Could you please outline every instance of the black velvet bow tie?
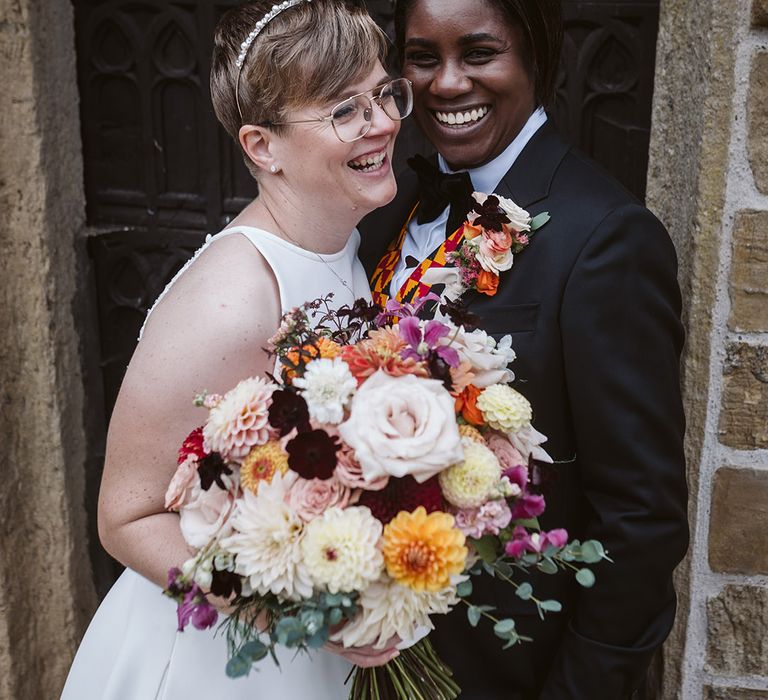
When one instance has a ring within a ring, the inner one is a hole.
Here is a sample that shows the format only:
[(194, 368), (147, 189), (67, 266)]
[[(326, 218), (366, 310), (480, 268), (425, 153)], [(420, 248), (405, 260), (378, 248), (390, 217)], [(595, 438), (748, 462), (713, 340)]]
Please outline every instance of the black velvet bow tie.
[(418, 224), (422, 224), (434, 220), (443, 212), (446, 207), (450, 206), (449, 216), (446, 228), (446, 235), (452, 234), (465, 220), (474, 203), (472, 198), (473, 186), (469, 173), (465, 171), (454, 173), (441, 173), (437, 167), (418, 154), (408, 160), (408, 164), (415, 172), (418, 178), (420, 190), (420, 201), (416, 215)]

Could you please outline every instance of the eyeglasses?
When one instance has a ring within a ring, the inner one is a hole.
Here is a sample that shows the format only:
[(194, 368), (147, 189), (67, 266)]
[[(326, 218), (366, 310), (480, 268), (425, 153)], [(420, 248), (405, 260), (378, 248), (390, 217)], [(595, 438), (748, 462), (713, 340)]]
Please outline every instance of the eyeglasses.
[(263, 122), (265, 126), (303, 123), (330, 122), (338, 139), (346, 144), (364, 137), (371, 128), (373, 115), (374, 101), (392, 121), (399, 121), (411, 114), (413, 102), (412, 82), (405, 78), (398, 78), (383, 85), (354, 95), (337, 104), (326, 117), (278, 122)]

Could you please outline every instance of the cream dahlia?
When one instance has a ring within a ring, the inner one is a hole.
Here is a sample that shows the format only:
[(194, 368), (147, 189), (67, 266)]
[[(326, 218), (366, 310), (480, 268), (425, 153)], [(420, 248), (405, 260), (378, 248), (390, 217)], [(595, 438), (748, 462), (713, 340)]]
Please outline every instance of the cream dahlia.
[(328, 424), (338, 424), (343, 420), (345, 407), (357, 387), (357, 382), (351, 373), (347, 364), (340, 358), (326, 359), (314, 359), (307, 364), (303, 377), (296, 377), (293, 381), (293, 385), (302, 390), (302, 396), (306, 400), (311, 418), (321, 423)]
[(429, 616), (433, 614), (447, 614), (458, 602), (454, 584), (437, 591), (418, 591), (399, 584), (384, 575), (380, 580), (373, 583), (361, 593), (358, 602), (361, 608), (357, 616), (332, 636), (333, 641), (341, 642), (345, 647), (361, 646), (371, 644), (380, 649), (394, 636), (406, 641), (414, 640), (424, 628), (431, 629), (435, 628)]
[(477, 405), (488, 423), (491, 427), (506, 433), (514, 433), (529, 426), (532, 418), (532, 408), (527, 399), (514, 389), (504, 384), (496, 384), (486, 388), (477, 399)]
[(279, 598), (295, 600), (312, 596), (312, 584), (307, 568), (302, 558), (301, 543), (304, 536), (304, 523), (286, 502), (286, 493), (297, 476), (290, 471), (286, 476), (276, 472), (271, 482), (261, 482), (256, 495), (246, 489), (231, 520), (235, 532), (221, 542), (224, 550), (236, 555), (236, 573), (246, 577), (252, 589), (263, 595), (271, 592)]
[(362, 591), (372, 582), (379, 578), (383, 570), (383, 558), (378, 546), (382, 531), (382, 524), (372, 516), (369, 508), (351, 507), (346, 509), (330, 508), (323, 515), (308, 523), (301, 548), (305, 563), (315, 586), (327, 589), (330, 593)]
[(271, 404), (271, 396), (277, 385), (260, 378), (249, 378), (242, 381), (224, 396), (220, 402), (210, 411), (208, 419), (203, 429), (204, 447), (207, 452), (219, 452), (225, 459), (239, 462), (249, 453), (253, 446), (263, 444), (269, 439), (268, 409)]
[(443, 494), (446, 500), (458, 508), (470, 508), (479, 507), (494, 494), (494, 490), (501, 479), (502, 471), (498, 460), (492, 451), (484, 444), (465, 437), (462, 441), (464, 449), (464, 461), (459, 463), (440, 473), (439, 479)]

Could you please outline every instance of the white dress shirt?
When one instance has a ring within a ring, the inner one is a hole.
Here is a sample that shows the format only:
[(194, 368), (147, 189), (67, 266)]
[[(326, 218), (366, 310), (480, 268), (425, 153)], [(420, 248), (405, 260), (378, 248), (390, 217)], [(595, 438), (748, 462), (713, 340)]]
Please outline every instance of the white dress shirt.
[[(444, 211), (434, 220), (420, 225), (414, 216), (409, 225), (403, 242), (401, 254), (390, 287), (392, 297), (407, 280), (416, 266), (424, 260), (445, 241), (446, 235), (445, 229), (448, 219), (450, 207), (446, 207)], [(543, 107), (538, 107), (530, 117), (518, 135), (499, 156), (484, 165), (468, 170), (475, 191), (491, 194), (515, 162), (519, 155), (532, 137), (548, 119)], [(438, 154), (439, 171), (446, 173), (456, 172), (450, 169), (442, 156)], [(406, 266), (406, 258), (412, 258), (417, 261), (416, 265)]]

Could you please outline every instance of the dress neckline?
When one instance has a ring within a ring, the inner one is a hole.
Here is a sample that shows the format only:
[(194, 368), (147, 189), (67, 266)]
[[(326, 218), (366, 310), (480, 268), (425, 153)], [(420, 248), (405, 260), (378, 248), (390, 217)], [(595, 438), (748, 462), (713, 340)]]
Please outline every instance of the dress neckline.
[(337, 252), (326, 254), (320, 253), (306, 249), (296, 245), (285, 239), (271, 232), (261, 228), (249, 225), (239, 224), (223, 229), (218, 235), (236, 233), (240, 232), (248, 235), (246, 231), (257, 232), (260, 236), (264, 236), (277, 244), (294, 253), (310, 260), (317, 262), (319, 257), (326, 262), (334, 262), (347, 256), (351, 247), (355, 246), (355, 235), (357, 232), (357, 227), (352, 230), (344, 246)]

